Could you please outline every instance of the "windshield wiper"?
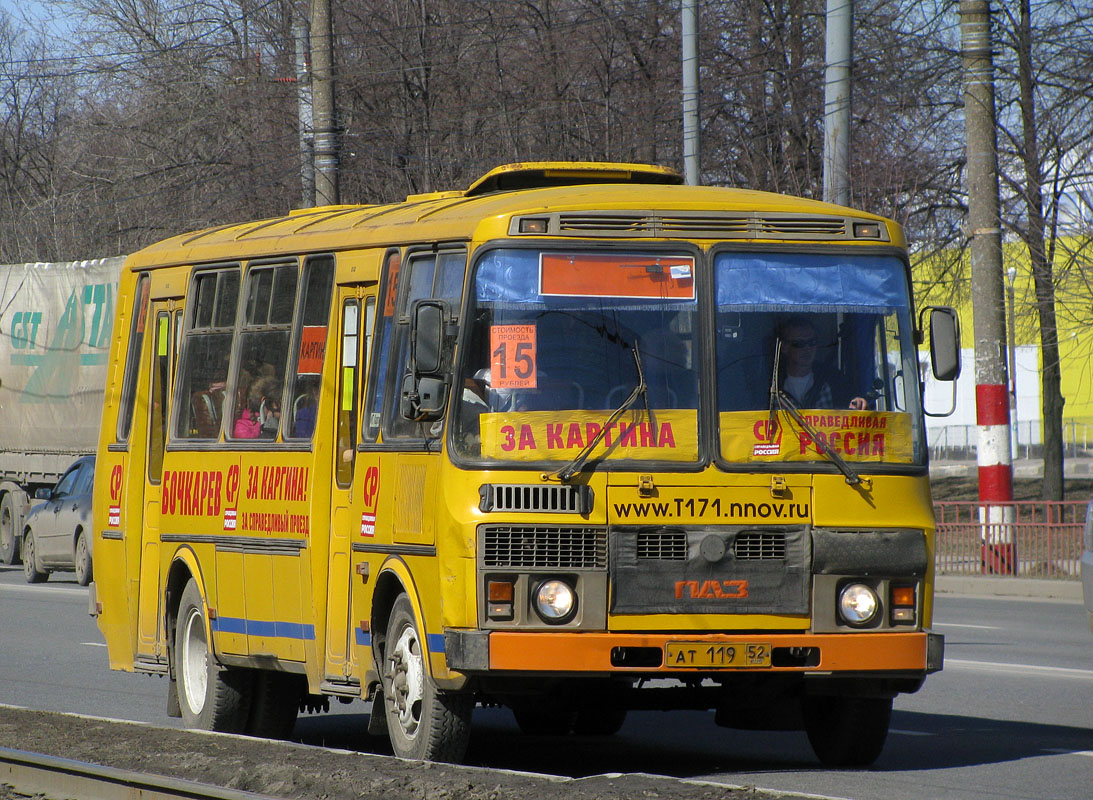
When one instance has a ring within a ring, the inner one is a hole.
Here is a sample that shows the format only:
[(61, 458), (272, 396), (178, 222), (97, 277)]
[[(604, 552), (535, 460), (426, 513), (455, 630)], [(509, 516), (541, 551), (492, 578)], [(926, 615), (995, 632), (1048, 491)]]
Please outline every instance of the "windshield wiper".
[(769, 430), (771, 438), (775, 435), (777, 410), (783, 410), (807, 433), (825, 456), (832, 461), (844, 476), (847, 484), (868, 489), (872, 481), (862, 478), (827, 442), (825, 438), (802, 416), (796, 404), (779, 386), (779, 370), (780, 354), (782, 342), (780, 337), (776, 340), (774, 364), (770, 392), (770, 404), (769, 408), (770, 420)]
[(647, 387), (637, 342), (631, 346), (638, 375), (638, 382), (628, 397), (609, 417), (597, 433), (570, 462), (560, 469), (552, 473), (544, 473), (543, 480), (557, 479), (563, 482), (569, 482), (573, 477), (581, 472), (585, 463), (597, 445), (604, 437), (611, 426), (617, 421), (620, 416), (633, 406), (639, 396), (643, 397), (647, 416), (651, 416), (648, 403)]

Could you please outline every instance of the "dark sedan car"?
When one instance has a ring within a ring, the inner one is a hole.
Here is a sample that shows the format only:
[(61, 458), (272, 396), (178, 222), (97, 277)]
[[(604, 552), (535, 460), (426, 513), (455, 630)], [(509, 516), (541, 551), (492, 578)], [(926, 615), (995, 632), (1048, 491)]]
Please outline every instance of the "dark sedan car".
[(78, 584), (87, 586), (92, 578), (91, 536), (92, 532), (92, 520), (91, 511), (95, 456), (85, 456), (73, 463), (52, 489), (40, 489), (34, 496), (40, 501), (32, 507), (25, 520), (21, 550), (25, 577), (28, 583), (36, 583), (46, 580), (50, 572), (61, 570), (75, 570)]

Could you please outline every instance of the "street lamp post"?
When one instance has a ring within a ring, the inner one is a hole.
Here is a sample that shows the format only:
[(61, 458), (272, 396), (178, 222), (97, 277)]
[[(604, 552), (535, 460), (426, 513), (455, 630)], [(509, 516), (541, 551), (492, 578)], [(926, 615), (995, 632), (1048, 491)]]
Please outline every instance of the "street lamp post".
[(1006, 271), (1008, 300), (1008, 356), (1010, 387), (1010, 416), (1013, 433), (1011, 438), (1013, 445), (1012, 458), (1017, 459), (1019, 449), (1017, 403), (1017, 391), (1015, 349), (1015, 296), (1014, 285), (1017, 272), (1015, 266), (1010, 266)]

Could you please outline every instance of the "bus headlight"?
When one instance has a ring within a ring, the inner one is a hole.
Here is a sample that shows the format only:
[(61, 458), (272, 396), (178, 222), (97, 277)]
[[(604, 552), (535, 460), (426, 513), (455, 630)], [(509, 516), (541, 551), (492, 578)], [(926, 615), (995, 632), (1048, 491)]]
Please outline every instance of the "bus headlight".
[(839, 614), (843, 621), (852, 626), (861, 626), (869, 623), (876, 616), (879, 606), (879, 600), (874, 590), (865, 584), (853, 583), (844, 587), (839, 594), (838, 606)]
[(570, 585), (564, 581), (557, 579), (548, 579), (539, 584), (534, 596), (534, 606), (537, 613), (545, 622), (553, 624), (562, 624), (572, 619), (576, 611), (577, 605), (576, 593)]

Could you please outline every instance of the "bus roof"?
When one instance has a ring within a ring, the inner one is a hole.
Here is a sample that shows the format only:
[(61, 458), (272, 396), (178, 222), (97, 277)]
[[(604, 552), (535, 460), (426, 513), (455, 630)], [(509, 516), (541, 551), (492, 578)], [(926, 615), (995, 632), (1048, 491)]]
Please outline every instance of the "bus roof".
[(131, 255), (128, 262), (130, 269), (268, 256), (441, 241), (466, 241), (507, 236), (512, 217), (534, 215), (561, 220), (575, 218), (576, 224), (562, 225), (569, 235), (651, 238), (785, 240), (831, 240), (836, 218), (842, 231), (854, 227), (846, 221), (887, 223), (881, 240), (903, 243), (900, 227), (878, 216), (812, 200), (759, 191), (705, 186), (684, 186), (678, 173), (667, 168), (640, 164), (588, 162), (529, 162), (496, 167), (463, 191), (444, 191), (409, 196), (404, 202), (379, 205), (338, 205), (295, 210), (281, 217), (220, 226), (164, 239)]

